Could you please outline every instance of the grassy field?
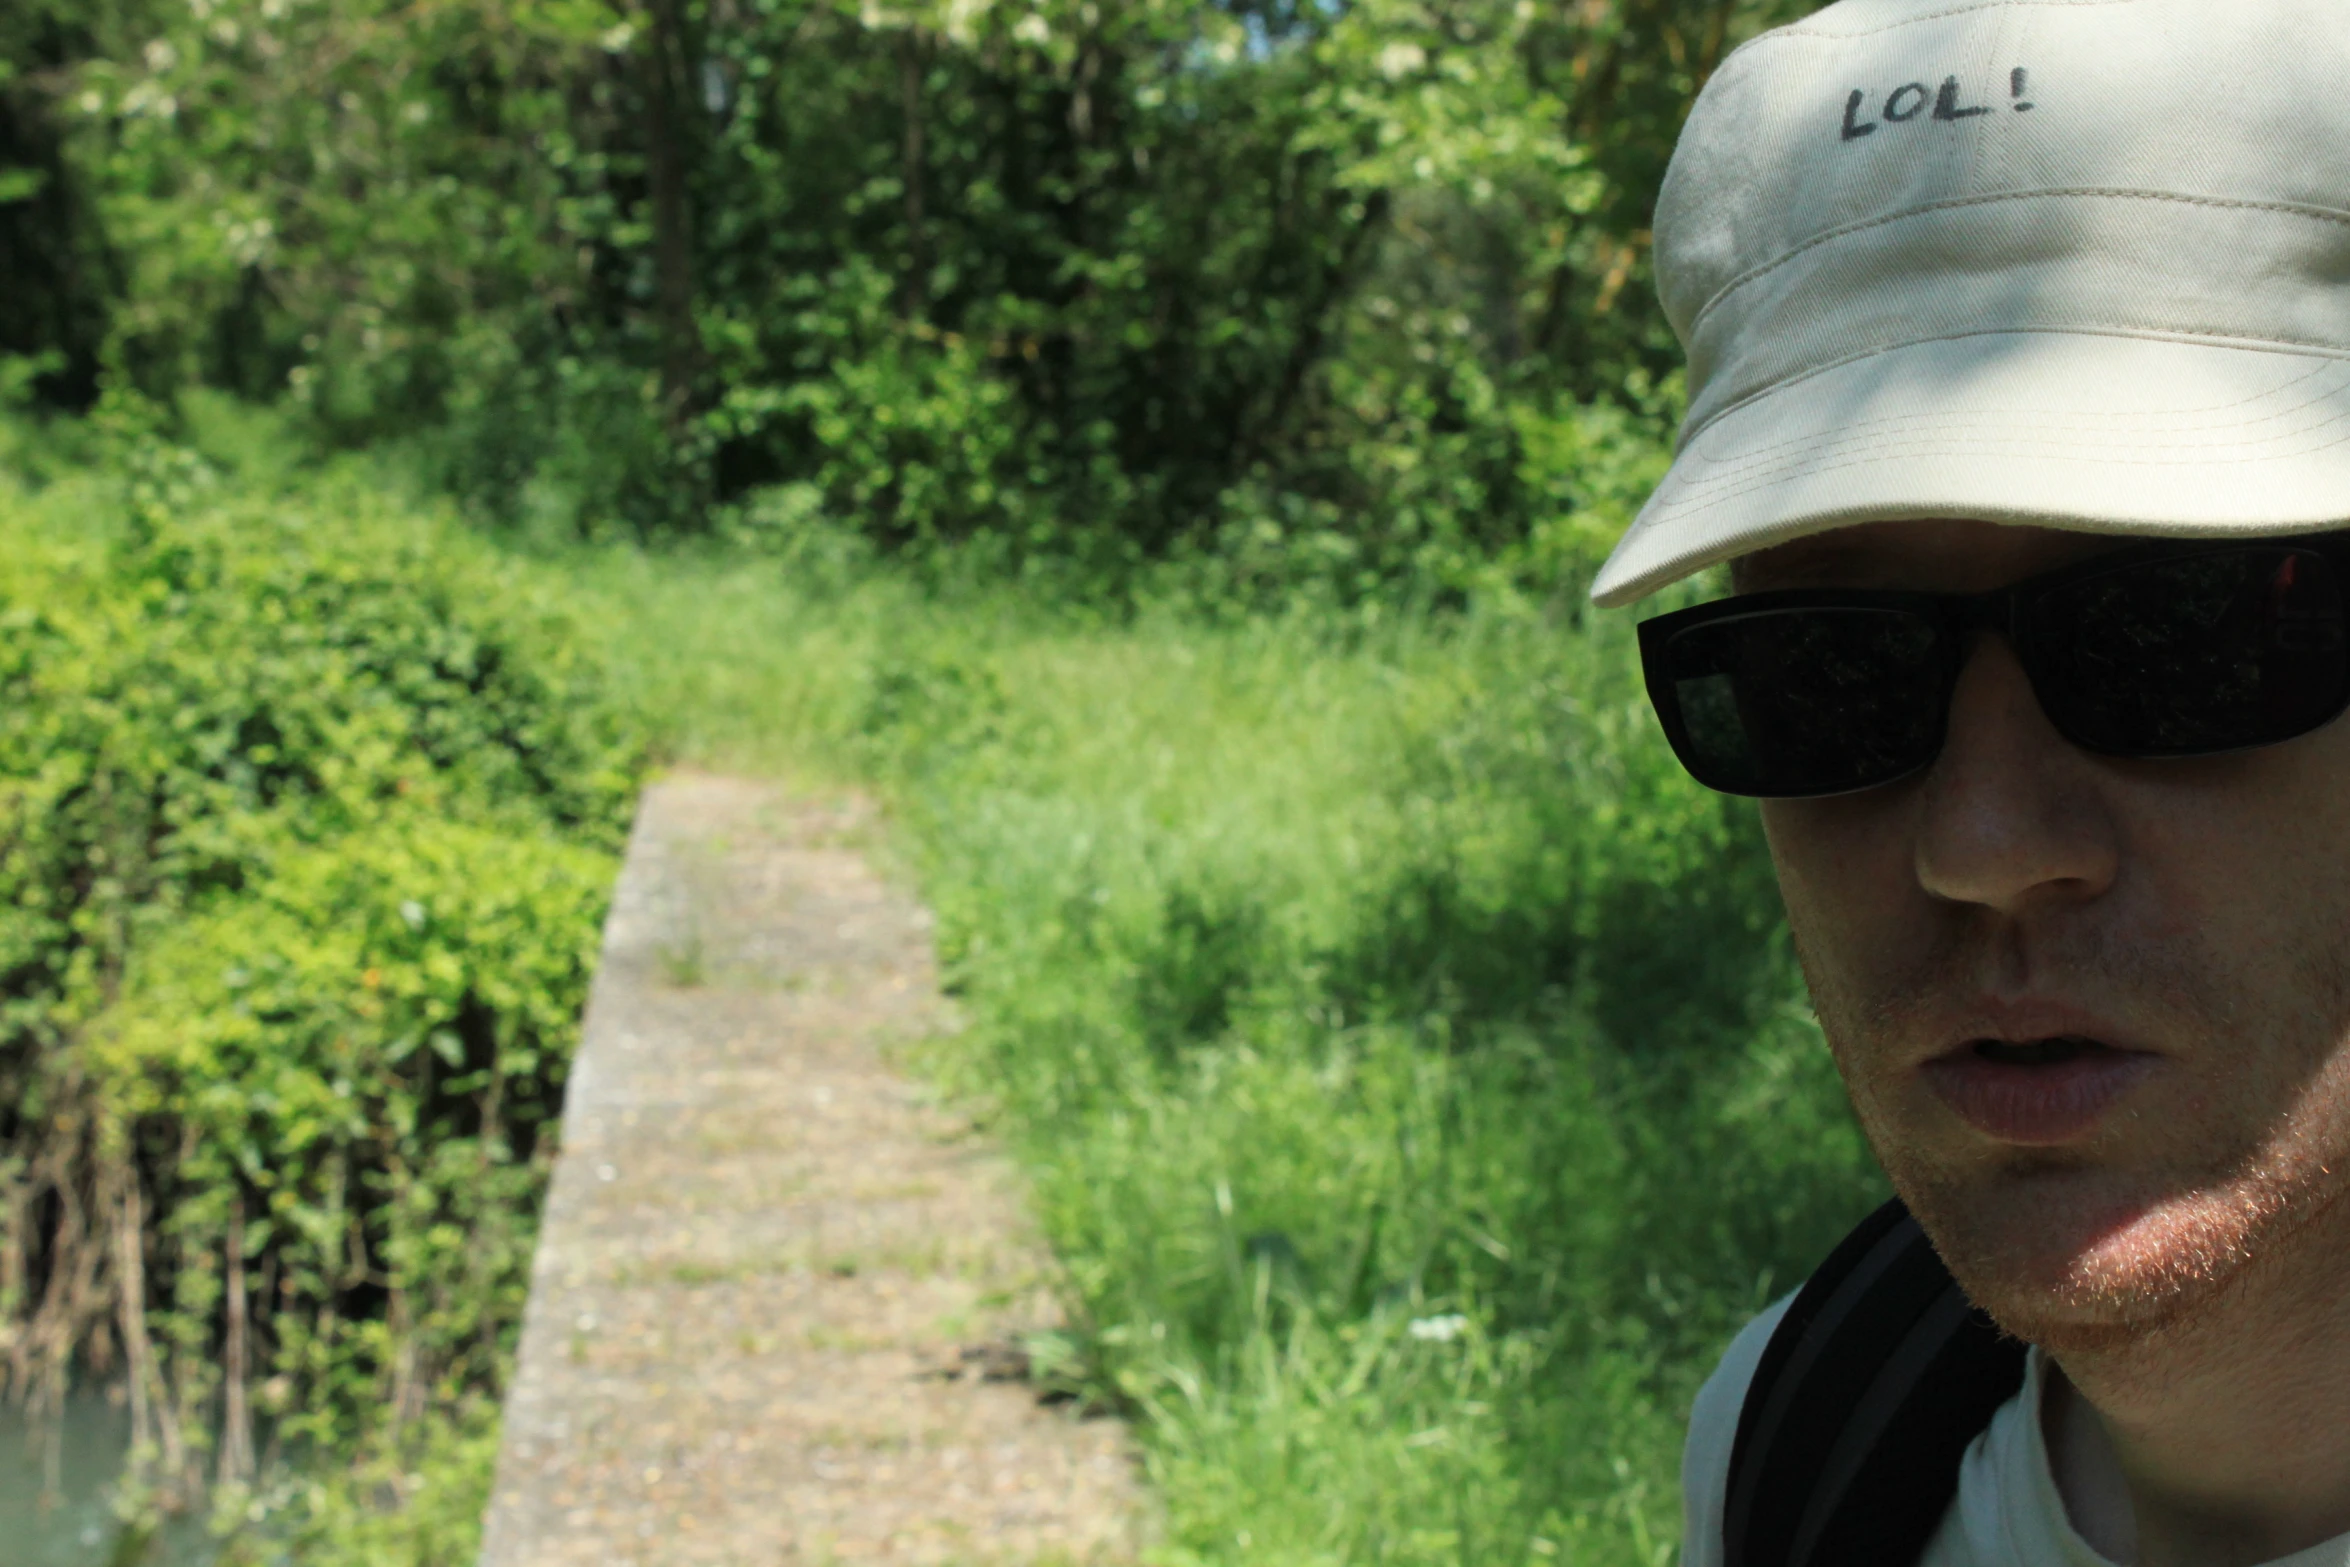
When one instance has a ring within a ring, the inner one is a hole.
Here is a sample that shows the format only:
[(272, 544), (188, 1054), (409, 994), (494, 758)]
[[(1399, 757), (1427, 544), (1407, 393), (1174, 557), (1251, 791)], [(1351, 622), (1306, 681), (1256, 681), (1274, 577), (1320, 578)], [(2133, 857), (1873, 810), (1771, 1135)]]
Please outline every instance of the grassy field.
[(806, 788), (875, 787), (893, 808), (889, 854), (938, 910), (945, 966), (971, 1026), (931, 1048), (926, 1068), (988, 1107), (1027, 1161), (1078, 1312), (1057, 1369), (1097, 1399), (1139, 1412), (1175, 1562), (1663, 1562), (1677, 1546), (1679, 1430), (1696, 1383), (1742, 1318), (1791, 1283), (1880, 1191), (1792, 972), (1751, 809), (1699, 792), (1675, 771), (1638, 693), (1625, 619), (1507, 594), (1446, 615), (1299, 610), (1219, 620), (1171, 607), (1102, 618), (1042, 588), (948, 586), (816, 548), (785, 560), (602, 552), (560, 564), (635, 702), (662, 721), (680, 760), (783, 774)]
[[(1752, 810), (1698, 791), (1673, 767), (1638, 691), (1627, 617), (1586, 614), (1574, 596), (1497, 589), (1442, 610), (1355, 605), (1203, 613), (1196, 577), (1147, 580), (1112, 613), (1066, 583), (876, 560), (820, 529), (787, 551), (489, 547), (425, 499), (415, 522), (498, 595), (563, 609), (570, 648), (605, 703), (676, 762), (773, 774), (804, 790), (868, 789), (890, 807), (878, 855), (935, 907), (944, 966), (968, 1024), (914, 1063), (981, 1110), (1024, 1158), (1068, 1283), (1070, 1331), (1040, 1350), (1050, 1376), (1135, 1417), (1164, 1510), (1166, 1563), (1663, 1563), (1678, 1544), (1677, 1447), (1690, 1396), (1732, 1330), (1799, 1275), (1880, 1192), (1793, 974)], [(480, 1406), (461, 1398), (395, 1442), (364, 1442), (355, 1468), (300, 1480), (250, 1557), (324, 1567), (435, 1567), (466, 1555), (496, 1439)], [(171, 506), (304, 514), (315, 531), (348, 507), (361, 542), (407, 507), (390, 477), (310, 472), (215, 405), (200, 484)], [(70, 451), (28, 493), (52, 533), (121, 503)]]
[[(229, 0), (22, 0), (0, 10), (0, 249), (0, 951), (0, 1398), (60, 1404), (77, 1374), (124, 1389), (155, 1511), (211, 1505), (240, 1567), (453, 1567), (468, 1559), (579, 1010), (627, 810), (648, 765), (723, 765), (884, 800), (880, 854), (930, 902), (968, 1025), (913, 1064), (985, 1111), (1027, 1162), (1072, 1304), (1052, 1374), (1139, 1419), (1177, 1562), (1654, 1562), (1672, 1552), (1682, 1412), (1722, 1340), (1877, 1194), (1788, 961), (1755, 824), (1677, 776), (1638, 697), (1624, 619), (1586, 619), (1574, 585), (1655, 480), (1682, 385), (1652, 284), (1655, 192), (1688, 109), (1729, 49), (1818, 0), (1234, 7), (1044, 0), (1013, 7)], [(274, 1404), (314, 1465), (267, 1495), (248, 1438)]]

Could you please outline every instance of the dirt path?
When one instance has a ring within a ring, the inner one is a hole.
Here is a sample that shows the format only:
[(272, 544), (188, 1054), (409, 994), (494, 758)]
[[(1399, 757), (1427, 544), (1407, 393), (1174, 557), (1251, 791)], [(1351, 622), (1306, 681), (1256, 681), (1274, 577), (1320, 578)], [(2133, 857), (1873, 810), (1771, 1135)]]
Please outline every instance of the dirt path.
[(884, 1062), (885, 1047), (941, 1023), (924, 910), (878, 879), (853, 846), (867, 819), (859, 806), (810, 807), (734, 779), (672, 777), (646, 795), (617, 894), (565, 1118), (565, 1151), (553, 1181), (482, 1557), (483, 1567), (659, 1567), (663, 1564), (1115, 1562), (1132, 1559), (1139, 1499), (1127, 1437), (1118, 1424), (1043, 1405), (1025, 1383), (988, 1379), (1019, 1368), (1003, 1347), (1051, 1321), (1044, 1255), (1023, 1222), (1016, 1184), (999, 1156)]

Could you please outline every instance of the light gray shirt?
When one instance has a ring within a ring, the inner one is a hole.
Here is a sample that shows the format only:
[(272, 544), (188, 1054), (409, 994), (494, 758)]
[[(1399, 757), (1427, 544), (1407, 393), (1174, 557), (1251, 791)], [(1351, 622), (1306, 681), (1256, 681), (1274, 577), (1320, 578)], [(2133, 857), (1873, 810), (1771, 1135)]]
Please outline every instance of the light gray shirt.
[[(1918, 1567), (2117, 1567), (2075, 1532), (2056, 1486), (2039, 1412), (2046, 1384), (2047, 1364), (2036, 1347), (2028, 1356), (2025, 1384), (1965, 1452), (1956, 1499), (1920, 1559)], [(1683, 1465), (1685, 1520), (1684, 1567), (1722, 1567), (1721, 1531), (1728, 1471), (1741, 1405), (1770, 1336), (1791, 1303), (1791, 1296), (1778, 1302), (1741, 1331), (1696, 1399)], [(2350, 1567), (2350, 1534), (2266, 1564), (2271, 1567)]]

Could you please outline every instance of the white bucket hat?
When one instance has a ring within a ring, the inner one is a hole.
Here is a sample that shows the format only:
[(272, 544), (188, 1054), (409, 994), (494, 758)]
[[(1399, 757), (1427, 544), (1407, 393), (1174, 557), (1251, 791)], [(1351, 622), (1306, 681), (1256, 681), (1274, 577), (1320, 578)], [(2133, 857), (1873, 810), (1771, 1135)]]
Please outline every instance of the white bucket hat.
[(1792, 538), (1867, 520), (1952, 516), (2122, 534), (2285, 533), (2338, 527), (2350, 519), (2350, 3), (2338, 0), (1848, 0), (1736, 51), (1702, 94), (1676, 153), (1656, 217), (1657, 270), (1667, 313), (1689, 355), (1690, 406), (1670, 472), (1594, 581), (1596, 602), (1622, 605), (1708, 565)]

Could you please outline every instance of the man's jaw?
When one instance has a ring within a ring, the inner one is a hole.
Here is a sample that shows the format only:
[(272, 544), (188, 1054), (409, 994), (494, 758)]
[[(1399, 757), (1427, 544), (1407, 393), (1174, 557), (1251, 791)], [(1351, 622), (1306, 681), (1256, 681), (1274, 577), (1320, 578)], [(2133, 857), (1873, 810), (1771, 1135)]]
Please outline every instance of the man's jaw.
[(2293, 1204), (2257, 1178), (2167, 1180), (2106, 1170), (2057, 1158), (2041, 1169), (2027, 1156), (2008, 1172), (1955, 1187), (1919, 1189), (1912, 1201), (1969, 1296), (2012, 1334), (2061, 1356), (2144, 1350), (2218, 1306)]

